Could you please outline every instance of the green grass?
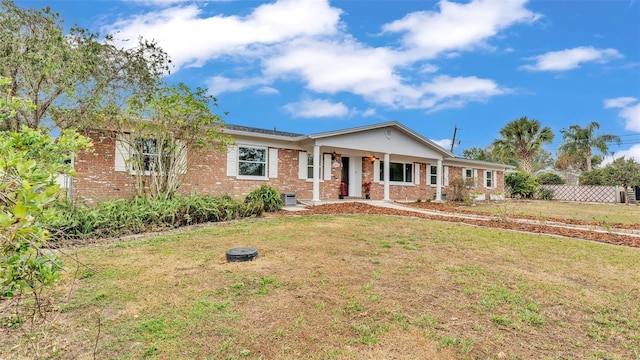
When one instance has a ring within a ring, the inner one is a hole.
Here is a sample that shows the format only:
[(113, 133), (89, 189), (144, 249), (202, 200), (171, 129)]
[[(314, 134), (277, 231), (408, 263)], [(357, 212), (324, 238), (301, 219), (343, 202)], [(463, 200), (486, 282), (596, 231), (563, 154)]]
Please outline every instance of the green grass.
[[(148, 358), (279, 359), (412, 358), (499, 358), (539, 358), (638, 359), (640, 348), (640, 306), (637, 301), (640, 278), (640, 253), (635, 249), (569, 239), (406, 218), (365, 215), (275, 218), (222, 224), (206, 229), (72, 251), (89, 269), (66, 259), (69, 268), (54, 290), (53, 302), (59, 315), (54, 317), (36, 357), (23, 332), (8, 318), (4, 322), (0, 358), (24, 357), (92, 358), (95, 343), (97, 358), (126, 359)], [(259, 252), (258, 260), (245, 263), (225, 263), (224, 251), (237, 246), (255, 246)]]

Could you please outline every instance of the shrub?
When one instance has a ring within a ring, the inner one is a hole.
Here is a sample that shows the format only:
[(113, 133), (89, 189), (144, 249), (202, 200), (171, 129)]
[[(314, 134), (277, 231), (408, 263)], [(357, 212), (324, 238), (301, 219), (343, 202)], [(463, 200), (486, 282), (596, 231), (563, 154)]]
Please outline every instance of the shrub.
[(548, 189), (543, 187), (539, 187), (537, 192), (537, 196), (539, 199), (546, 200), (552, 200), (554, 196), (554, 192), (552, 189)]
[(531, 198), (534, 196), (538, 187), (538, 183), (537, 179), (530, 174), (525, 172), (516, 172), (505, 175), (505, 184), (510, 188), (512, 196), (516, 197)]
[(48, 224), (57, 240), (112, 237), (158, 230), (208, 222), (216, 222), (261, 215), (263, 211), (261, 203), (244, 203), (227, 196), (193, 195), (195, 196), (177, 196), (169, 199), (165, 198), (148, 198), (138, 197), (130, 199), (112, 200), (103, 202), (95, 206), (74, 205), (67, 202), (59, 203), (57, 209), (60, 217)]
[(594, 170), (582, 172), (579, 177), (579, 185), (606, 185), (606, 175), (604, 169), (594, 169)]
[(544, 173), (537, 176), (538, 183), (542, 185), (562, 185), (566, 183), (566, 181), (560, 176), (554, 173)]
[(267, 185), (263, 185), (249, 193), (245, 198), (245, 203), (249, 204), (253, 202), (262, 203), (262, 209), (267, 212), (271, 212), (279, 210), (284, 206), (282, 199), (279, 192), (274, 188)]
[(473, 179), (468, 179), (465, 181), (462, 177), (457, 176), (450, 180), (449, 184), (450, 190), (449, 200), (454, 201), (465, 201), (469, 196), (469, 190), (473, 185)]

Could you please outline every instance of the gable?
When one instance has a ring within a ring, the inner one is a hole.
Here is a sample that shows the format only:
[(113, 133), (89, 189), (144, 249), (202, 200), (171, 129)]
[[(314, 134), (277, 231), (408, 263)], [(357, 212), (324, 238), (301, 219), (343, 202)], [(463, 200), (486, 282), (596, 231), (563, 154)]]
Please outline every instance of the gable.
[(384, 153), (391, 153), (395, 155), (403, 156), (442, 159), (445, 150), (437, 147), (408, 134), (397, 127), (391, 126), (386, 126), (367, 130), (333, 135), (315, 139), (315, 144), (322, 146), (360, 150), (365, 152)]

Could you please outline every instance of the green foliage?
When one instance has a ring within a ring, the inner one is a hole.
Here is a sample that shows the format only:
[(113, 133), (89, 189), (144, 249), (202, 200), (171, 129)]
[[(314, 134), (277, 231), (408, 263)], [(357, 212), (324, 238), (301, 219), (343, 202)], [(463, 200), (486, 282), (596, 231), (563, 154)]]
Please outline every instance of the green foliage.
[(125, 48), (120, 47), (112, 35), (101, 38), (97, 35), (77, 26), (64, 26), (62, 17), (48, 7), (41, 10), (17, 7), (12, 1), (3, 0), (0, 6), (0, 74), (11, 76), (11, 95), (31, 100), (33, 108), (17, 112), (3, 119), (0, 125), (1, 129), (17, 131), (23, 126), (34, 128), (49, 125), (65, 128), (87, 126), (98, 116), (110, 118), (121, 109), (127, 98), (134, 94), (147, 93), (158, 86), (162, 78), (168, 71), (170, 62), (167, 55), (154, 43), (140, 39), (137, 44), (130, 44)]
[(524, 172), (531, 173), (533, 160), (537, 153), (543, 150), (541, 145), (550, 143), (553, 139), (554, 135), (551, 129), (547, 126), (543, 127), (538, 120), (522, 117), (505, 125), (500, 131), (502, 138), (494, 141), (492, 145), (494, 150), (493, 152), (495, 157), (505, 163), (509, 159), (514, 158), (518, 159), (520, 167)]
[(245, 199), (245, 203), (249, 204), (253, 203), (257, 204), (261, 204), (262, 208), (265, 212), (273, 212), (281, 209), (284, 205), (281, 197), (279, 192), (274, 188), (270, 186), (266, 185), (262, 185), (261, 187), (254, 190), (248, 194)]
[[(578, 125), (571, 125), (569, 128), (560, 130), (563, 135), (563, 143), (560, 147), (560, 151), (566, 159), (572, 159), (576, 165), (574, 168), (581, 168), (587, 171), (592, 171), (592, 148), (596, 148), (607, 156), (608, 144), (613, 142), (619, 144), (622, 142), (618, 136), (611, 134), (607, 134), (595, 135), (595, 130), (599, 129), (600, 125), (596, 122), (591, 122), (584, 128)], [(584, 169), (581, 165), (582, 160), (584, 160)]]
[(539, 184), (544, 185), (562, 185), (566, 183), (566, 182), (563, 178), (558, 175), (554, 173), (544, 173), (537, 176), (537, 180)]
[(554, 192), (553, 190), (542, 187), (539, 187), (536, 194), (537, 198), (544, 200), (552, 200), (554, 196)]
[(251, 203), (244, 203), (227, 195), (215, 197), (206, 195), (195, 196), (176, 196), (172, 198), (146, 198), (140, 197), (102, 202), (96, 206), (77, 206), (64, 202), (59, 203), (57, 209), (60, 216), (49, 223), (50, 228), (55, 229), (54, 237), (58, 240), (79, 240), (87, 238), (115, 237), (124, 235), (140, 233), (209, 222), (217, 222), (261, 215), (263, 210), (261, 204)]
[(640, 164), (633, 159), (618, 158), (610, 164), (608, 164), (604, 170), (609, 185), (613, 185), (622, 186), (626, 188), (630, 186), (640, 186)]
[(606, 180), (607, 175), (604, 169), (594, 169), (594, 170), (582, 172), (579, 177), (579, 185), (605, 185), (607, 182), (607, 178)]
[(55, 179), (62, 173), (72, 174), (73, 172), (68, 162), (77, 152), (90, 146), (89, 140), (72, 131), (64, 131), (55, 141), (43, 131), (25, 128), (20, 132), (0, 132), (0, 141), (0, 188), (0, 300), (16, 297), (28, 291), (33, 294), (37, 303), (38, 295), (44, 286), (52, 284), (56, 280), (60, 261), (43, 250), (49, 239), (49, 232), (45, 225), (56, 219), (58, 215), (53, 206), (58, 198), (60, 188)]
[[(189, 161), (188, 157), (196, 153), (196, 149), (209, 148), (214, 144), (218, 144), (218, 149), (226, 151), (226, 146), (233, 141), (229, 136), (223, 134), (220, 130), (224, 125), (223, 118), (211, 112), (211, 108), (218, 107), (216, 98), (208, 94), (206, 89), (198, 88), (193, 91), (183, 83), (171, 86), (162, 86), (148, 94), (130, 97), (125, 115), (117, 122), (107, 118), (100, 124), (100, 128), (112, 130), (117, 136), (117, 140), (123, 143), (132, 150), (132, 156), (128, 161), (135, 179), (136, 194), (140, 196), (157, 196), (172, 197), (180, 187), (187, 172)], [(145, 152), (149, 153), (148, 146), (156, 156), (143, 156)]]
[(505, 175), (505, 184), (511, 189), (510, 193), (515, 197), (532, 198), (536, 192), (538, 186), (538, 182), (536, 178), (530, 174), (525, 172), (516, 172)]

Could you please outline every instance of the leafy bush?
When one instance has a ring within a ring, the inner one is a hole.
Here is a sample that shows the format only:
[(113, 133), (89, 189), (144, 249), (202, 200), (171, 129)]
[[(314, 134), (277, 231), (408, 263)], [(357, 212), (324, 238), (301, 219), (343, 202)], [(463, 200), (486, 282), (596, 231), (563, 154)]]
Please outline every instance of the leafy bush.
[(251, 203), (244, 203), (227, 195), (221, 196), (177, 196), (169, 199), (163, 198), (147, 198), (139, 197), (128, 199), (106, 201), (94, 206), (81, 206), (73, 205), (67, 202), (58, 204), (59, 218), (49, 223), (56, 239), (61, 240), (91, 238), (112, 237), (178, 227), (209, 222), (216, 222), (261, 215), (263, 211), (261, 204)]
[(465, 201), (465, 199), (469, 198), (469, 190), (473, 185), (473, 179), (470, 178), (465, 181), (462, 177), (458, 176), (450, 180), (449, 185), (450, 189), (449, 200), (454, 201)]
[(546, 200), (552, 200), (554, 196), (554, 192), (552, 189), (548, 189), (543, 187), (539, 187), (537, 192), (537, 196), (539, 199)]
[[(72, 131), (65, 130), (55, 140), (43, 130), (25, 128), (18, 132), (0, 132), (0, 220), (0, 300), (16, 298), (24, 294), (33, 296), (35, 306), (39, 306), (41, 291), (56, 280), (62, 263), (52, 255), (42, 250), (47, 247), (50, 236), (45, 224), (54, 221), (58, 215), (54, 205), (59, 195), (60, 186), (55, 182), (60, 173), (74, 174), (68, 162), (76, 153), (90, 146), (90, 140)], [(0, 104), (0, 111), (4, 111), (4, 105)]]
[(270, 186), (266, 185), (262, 185), (262, 186), (254, 190), (248, 194), (245, 198), (245, 203), (248, 204), (252, 203), (261, 204), (262, 208), (265, 212), (273, 212), (281, 209), (284, 205), (281, 197), (279, 192), (274, 188)]
[(536, 192), (538, 187), (538, 183), (537, 179), (530, 174), (525, 172), (513, 172), (515, 173), (510, 173), (505, 176), (505, 184), (510, 188), (512, 196), (515, 197), (532, 198)]
[(605, 171), (602, 169), (594, 169), (594, 170), (582, 172), (579, 177), (579, 185), (606, 185), (607, 181), (606, 180), (607, 177)]
[(566, 183), (566, 181), (560, 176), (554, 173), (544, 173), (537, 176), (538, 183), (542, 185), (562, 185)]

